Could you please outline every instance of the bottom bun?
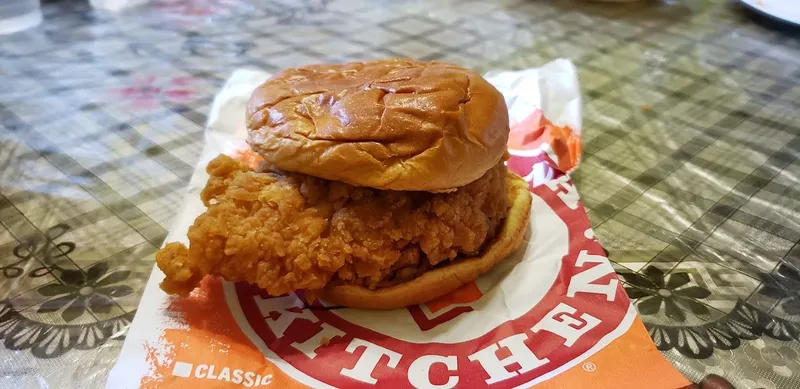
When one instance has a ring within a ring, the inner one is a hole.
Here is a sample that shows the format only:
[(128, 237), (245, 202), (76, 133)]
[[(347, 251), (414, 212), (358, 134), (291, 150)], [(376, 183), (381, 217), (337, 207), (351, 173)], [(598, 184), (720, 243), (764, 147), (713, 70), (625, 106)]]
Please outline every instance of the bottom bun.
[(507, 175), (508, 200), (511, 206), (500, 232), (484, 249), (482, 254), (476, 257), (460, 258), (451, 264), (429, 271), (410, 281), (389, 287), (371, 290), (361, 286), (349, 284), (330, 285), (318, 292), (318, 296), (332, 304), (354, 308), (373, 309), (395, 309), (413, 305), (422, 304), (447, 294), (474, 280), (479, 276), (487, 272), (520, 246), (528, 227), (532, 201), (527, 182), (509, 171)]

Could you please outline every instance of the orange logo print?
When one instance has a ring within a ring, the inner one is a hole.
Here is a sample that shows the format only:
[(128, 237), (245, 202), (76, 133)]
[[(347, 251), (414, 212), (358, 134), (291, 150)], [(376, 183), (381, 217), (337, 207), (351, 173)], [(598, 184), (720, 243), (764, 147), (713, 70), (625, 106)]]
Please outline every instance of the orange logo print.
[(422, 305), (410, 307), (408, 309), (413, 319), (422, 331), (426, 331), (453, 319), (462, 314), (472, 311), (471, 303), (476, 301), (484, 295), (473, 281), (464, 285), (460, 288), (444, 296)]
[(544, 143), (548, 144), (558, 158), (558, 166), (561, 171), (568, 172), (579, 164), (582, 149), (580, 135), (568, 127), (560, 127), (549, 121), (543, 114), (541, 109), (537, 109), (519, 123), (511, 123), (508, 145), (511, 154), (514, 154), (513, 150), (531, 150), (540, 148)]

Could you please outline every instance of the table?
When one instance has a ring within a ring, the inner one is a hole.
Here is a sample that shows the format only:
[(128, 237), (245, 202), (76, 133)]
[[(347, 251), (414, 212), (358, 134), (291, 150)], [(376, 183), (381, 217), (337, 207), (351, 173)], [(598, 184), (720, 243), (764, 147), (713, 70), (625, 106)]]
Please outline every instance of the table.
[(116, 357), (159, 248), (175, 214), (202, 145), (202, 130), (213, 95), (233, 69), (247, 66), (273, 71), (289, 66), (399, 56), (452, 61), (481, 71), (537, 66), (559, 57), (571, 58), (579, 68), (584, 97), (584, 160), (574, 177), (594, 227), (656, 343), (668, 359), (691, 380), (699, 381), (709, 374), (720, 374), (739, 388), (800, 388), (800, 161), (800, 42), (797, 31), (766, 23), (727, 1), (674, 1), (621, 5), (558, 1), (330, 1), (158, 0), (145, 7), (119, 15), (94, 11), (84, 2), (63, 0), (44, 3), (45, 23), (36, 29), (0, 38), (0, 163), (0, 387), (17, 389), (46, 387), (73, 388), (101, 387)]

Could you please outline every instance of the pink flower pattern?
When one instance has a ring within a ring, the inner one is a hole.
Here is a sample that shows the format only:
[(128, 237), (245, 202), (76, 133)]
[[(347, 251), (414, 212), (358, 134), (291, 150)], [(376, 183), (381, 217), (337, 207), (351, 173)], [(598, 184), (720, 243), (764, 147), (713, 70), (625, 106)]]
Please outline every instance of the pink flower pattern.
[(213, 15), (225, 14), (230, 12), (234, 9), (241, 6), (241, 2), (237, 0), (158, 0), (152, 6), (174, 16), (197, 17), (207, 17)]
[(183, 76), (171, 78), (159, 78), (153, 74), (135, 79), (133, 85), (124, 88), (112, 90), (112, 93), (117, 99), (127, 101), (133, 108), (142, 109), (152, 109), (158, 107), (161, 101), (176, 103), (182, 103), (188, 101), (198, 93), (191, 89), (190, 85), (193, 80), (192, 76)]

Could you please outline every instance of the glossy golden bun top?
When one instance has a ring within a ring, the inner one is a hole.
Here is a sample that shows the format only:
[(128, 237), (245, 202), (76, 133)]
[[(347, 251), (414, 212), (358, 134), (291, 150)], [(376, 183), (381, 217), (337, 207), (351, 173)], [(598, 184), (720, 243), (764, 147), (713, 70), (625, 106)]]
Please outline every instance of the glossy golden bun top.
[(446, 191), (465, 185), (479, 178), (503, 158), (509, 133), (508, 115), (503, 96), (477, 73), (451, 64), (398, 59), (333, 65), (317, 65), (285, 70), (268, 80), (253, 92), (247, 107), (248, 144), (269, 162), (282, 169), (355, 185), (387, 190)]

